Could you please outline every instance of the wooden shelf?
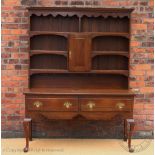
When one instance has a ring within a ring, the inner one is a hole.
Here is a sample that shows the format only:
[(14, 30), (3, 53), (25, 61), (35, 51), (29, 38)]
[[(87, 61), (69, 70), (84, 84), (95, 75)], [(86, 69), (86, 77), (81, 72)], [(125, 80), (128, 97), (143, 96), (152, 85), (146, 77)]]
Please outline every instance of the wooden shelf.
[(76, 74), (80, 73), (81, 74), (94, 74), (92, 73), (97, 74), (119, 74), (123, 75), (128, 76), (129, 72), (128, 70), (92, 70), (89, 72), (69, 72), (68, 70), (60, 69), (30, 69), (30, 75), (42, 73), (54, 73), (58, 74), (56, 73), (60, 74), (63, 73), (72, 74), (70, 73), (74, 74), (72, 73)]
[(67, 57), (67, 51), (59, 51), (45, 50), (31, 50), (30, 52), (30, 56), (42, 54), (51, 54), (62, 55)]
[[(130, 34), (129, 36), (129, 33), (119, 32), (88, 32), (86, 33), (91, 33), (92, 35), (92, 37), (103, 36), (120, 36), (124, 37), (129, 38)], [(85, 33), (85, 32), (84, 31), (84, 33)]]
[(92, 53), (92, 57), (94, 57), (98, 55), (119, 55), (129, 57), (129, 53), (126, 51), (127, 52), (123, 51), (93, 51)]
[(127, 70), (92, 70), (91, 73), (104, 74), (119, 74), (127, 76), (129, 75), (129, 71)]
[(61, 36), (68, 37), (69, 34), (80, 34), (80, 33), (84, 35), (90, 35), (90, 37), (95, 38), (93, 37), (102, 36), (120, 36), (124, 37), (129, 38), (130, 34), (129, 36), (129, 33), (119, 32), (58, 32), (44, 31), (30, 31), (30, 37), (32, 37), (36, 35), (57, 35)]
[(32, 37), (36, 35), (57, 35), (65, 37), (68, 37), (68, 34), (70, 34), (70, 32), (59, 32), (45, 31), (30, 31), (30, 37)]
[(63, 69), (30, 69), (30, 75), (42, 73), (68, 73), (68, 71)]

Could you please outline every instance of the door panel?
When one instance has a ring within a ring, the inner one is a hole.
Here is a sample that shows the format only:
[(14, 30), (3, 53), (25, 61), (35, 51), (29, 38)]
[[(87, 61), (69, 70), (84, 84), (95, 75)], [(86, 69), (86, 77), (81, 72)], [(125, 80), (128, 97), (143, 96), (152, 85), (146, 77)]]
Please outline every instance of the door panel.
[(75, 34), (77, 35), (70, 35), (69, 40), (69, 70), (72, 71), (90, 71), (91, 67), (91, 40), (89, 36), (87, 35)]

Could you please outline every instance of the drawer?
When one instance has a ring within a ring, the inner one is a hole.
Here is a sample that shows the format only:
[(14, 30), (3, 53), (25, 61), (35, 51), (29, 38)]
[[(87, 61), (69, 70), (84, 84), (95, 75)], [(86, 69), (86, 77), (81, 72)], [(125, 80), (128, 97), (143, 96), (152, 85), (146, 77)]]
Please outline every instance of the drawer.
[(106, 98), (83, 98), (79, 99), (79, 100), (81, 107), (81, 111), (99, 111), (97, 112), (102, 111), (132, 111), (133, 100), (131, 99), (120, 99), (116, 98), (118, 99)]
[(78, 99), (76, 98), (28, 98), (30, 99), (26, 99), (26, 105), (28, 110), (31, 111), (78, 111)]

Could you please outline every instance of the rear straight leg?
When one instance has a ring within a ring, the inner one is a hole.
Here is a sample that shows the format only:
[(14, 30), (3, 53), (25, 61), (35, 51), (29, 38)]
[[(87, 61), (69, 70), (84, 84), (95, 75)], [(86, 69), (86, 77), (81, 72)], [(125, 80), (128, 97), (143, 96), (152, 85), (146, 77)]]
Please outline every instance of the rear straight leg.
[(127, 121), (128, 120), (124, 119), (124, 141), (127, 141)]
[(29, 140), (32, 141), (32, 119), (29, 124)]

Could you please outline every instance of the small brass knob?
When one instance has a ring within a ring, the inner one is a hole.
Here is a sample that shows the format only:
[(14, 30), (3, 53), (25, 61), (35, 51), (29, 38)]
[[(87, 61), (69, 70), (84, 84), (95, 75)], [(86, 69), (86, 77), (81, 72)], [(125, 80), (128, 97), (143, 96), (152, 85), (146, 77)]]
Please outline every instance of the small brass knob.
[(42, 102), (38, 101), (36, 101), (32, 104), (37, 108), (38, 108), (43, 105)]
[(72, 52), (70, 49), (69, 53), (69, 57), (71, 60), (72, 55), (71, 51)]
[(138, 94), (140, 91), (139, 89), (133, 89), (133, 92)]
[(73, 104), (67, 101), (63, 103), (65, 104), (64, 105), (67, 109), (71, 107), (72, 105)]
[(86, 105), (89, 107), (90, 111), (91, 110), (95, 107), (95, 103), (91, 101)]
[(120, 102), (121, 103), (117, 103), (116, 106), (119, 110), (122, 110), (125, 106), (125, 104)]

